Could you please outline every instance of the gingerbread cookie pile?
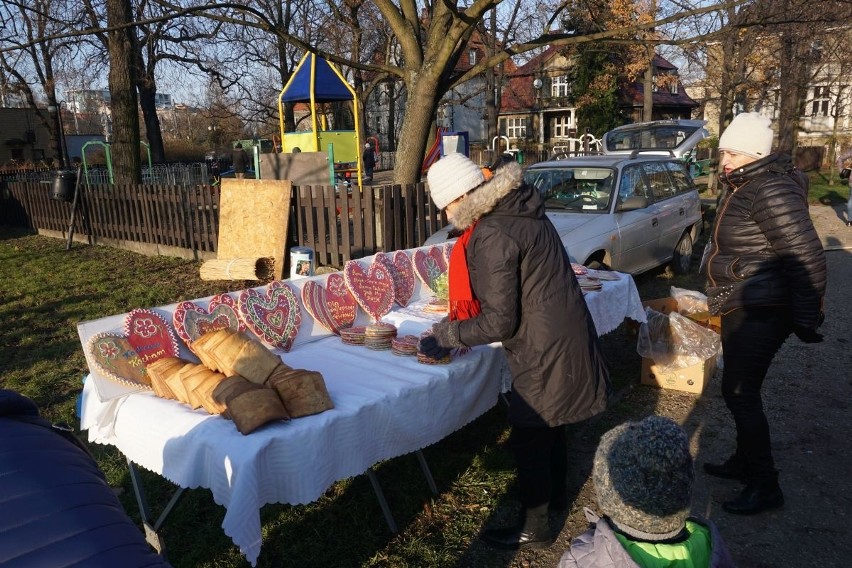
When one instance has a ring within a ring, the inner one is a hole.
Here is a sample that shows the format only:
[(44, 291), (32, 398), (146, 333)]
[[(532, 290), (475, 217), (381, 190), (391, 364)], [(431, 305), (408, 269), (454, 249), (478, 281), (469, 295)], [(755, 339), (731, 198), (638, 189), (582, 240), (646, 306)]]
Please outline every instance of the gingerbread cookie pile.
[(191, 348), (200, 360), (200, 365), (174, 357), (160, 359), (146, 368), (154, 391), (159, 397), (174, 399), (189, 405), (194, 409), (201, 408), (212, 414), (220, 414), (232, 420), (241, 434), (247, 434), (272, 420), (285, 420), (318, 413), (333, 408), (322, 375), (313, 371), (289, 368), (280, 358), (243, 332), (223, 329), (205, 334), (191, 344)]

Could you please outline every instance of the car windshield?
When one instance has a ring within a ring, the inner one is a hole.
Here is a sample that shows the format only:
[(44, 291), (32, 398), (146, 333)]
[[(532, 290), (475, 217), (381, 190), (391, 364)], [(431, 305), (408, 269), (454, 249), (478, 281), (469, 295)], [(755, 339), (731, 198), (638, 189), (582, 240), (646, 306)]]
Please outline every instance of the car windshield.
[(606, 150), (610, 152), (639, 149), (652, 150), (674, 150), (699, 128), (699, 126), (673, 125), (660, 125), (652, 127), (644, 126), (642, 128), (617, 130), (608, 133), (606, 139)]
[(545, 201), (547, 209), (568, 210), (587, 213), (598, 213), (608, 211), (612, 197), (615, 177), (613, 169), (598, 167), (561, 167), (548, 168), (530, 168), (525, 172), (524, 181), (538, 189)]

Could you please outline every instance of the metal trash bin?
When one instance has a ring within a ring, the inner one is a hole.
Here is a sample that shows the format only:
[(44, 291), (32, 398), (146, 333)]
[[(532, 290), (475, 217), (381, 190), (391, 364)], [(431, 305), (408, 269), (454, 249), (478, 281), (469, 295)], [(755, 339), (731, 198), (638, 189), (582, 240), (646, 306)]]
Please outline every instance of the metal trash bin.
[(73, 170), (58, 170), (55, 175), (51, 194), (51, 198), (57, 200), (67, 202), (72, 202), (76, 183), (76, 172)]

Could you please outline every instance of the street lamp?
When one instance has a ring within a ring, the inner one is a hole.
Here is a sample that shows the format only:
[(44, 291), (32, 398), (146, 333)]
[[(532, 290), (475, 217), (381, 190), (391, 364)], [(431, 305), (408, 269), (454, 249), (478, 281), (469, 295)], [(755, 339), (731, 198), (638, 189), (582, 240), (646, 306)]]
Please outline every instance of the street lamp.
[(533, 86), (535, 90), (535, 105), (539, 112), (538, 128), (539, 132), (539, 138), (540, 150), (543, 150), (544, 140), (544, 113), (541, 102), (541, 90), (543, 86), (543, 81), (539, 78), (535, 78), (533, 82)]
[(61, 106), (66, 101), (59, 101), (55, 104), (48, 105), (47, 109), (49, 113), (56, 113), (59, 127), (60, 145), (60, 159), (63, 170), (70, 167), (70, 160), (68, 155), (67, 142), (65, 138), (64, 127), (61, 114)]

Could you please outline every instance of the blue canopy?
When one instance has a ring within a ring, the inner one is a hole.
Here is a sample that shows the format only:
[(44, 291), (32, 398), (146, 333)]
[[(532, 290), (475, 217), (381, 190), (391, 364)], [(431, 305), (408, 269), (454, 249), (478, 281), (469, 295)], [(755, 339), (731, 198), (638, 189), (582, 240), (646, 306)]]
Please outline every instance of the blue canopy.
[(311, 98), (311, 69), (314, 68), (314, 102), (348, 101), (354, 99), (347, 86), (334, 71), (326, 60), (309, 53), (296, 69), (293, 76), (289, 82), (286, 90), (281, 96), (281, 101), (285, 103), (310, 102)]

